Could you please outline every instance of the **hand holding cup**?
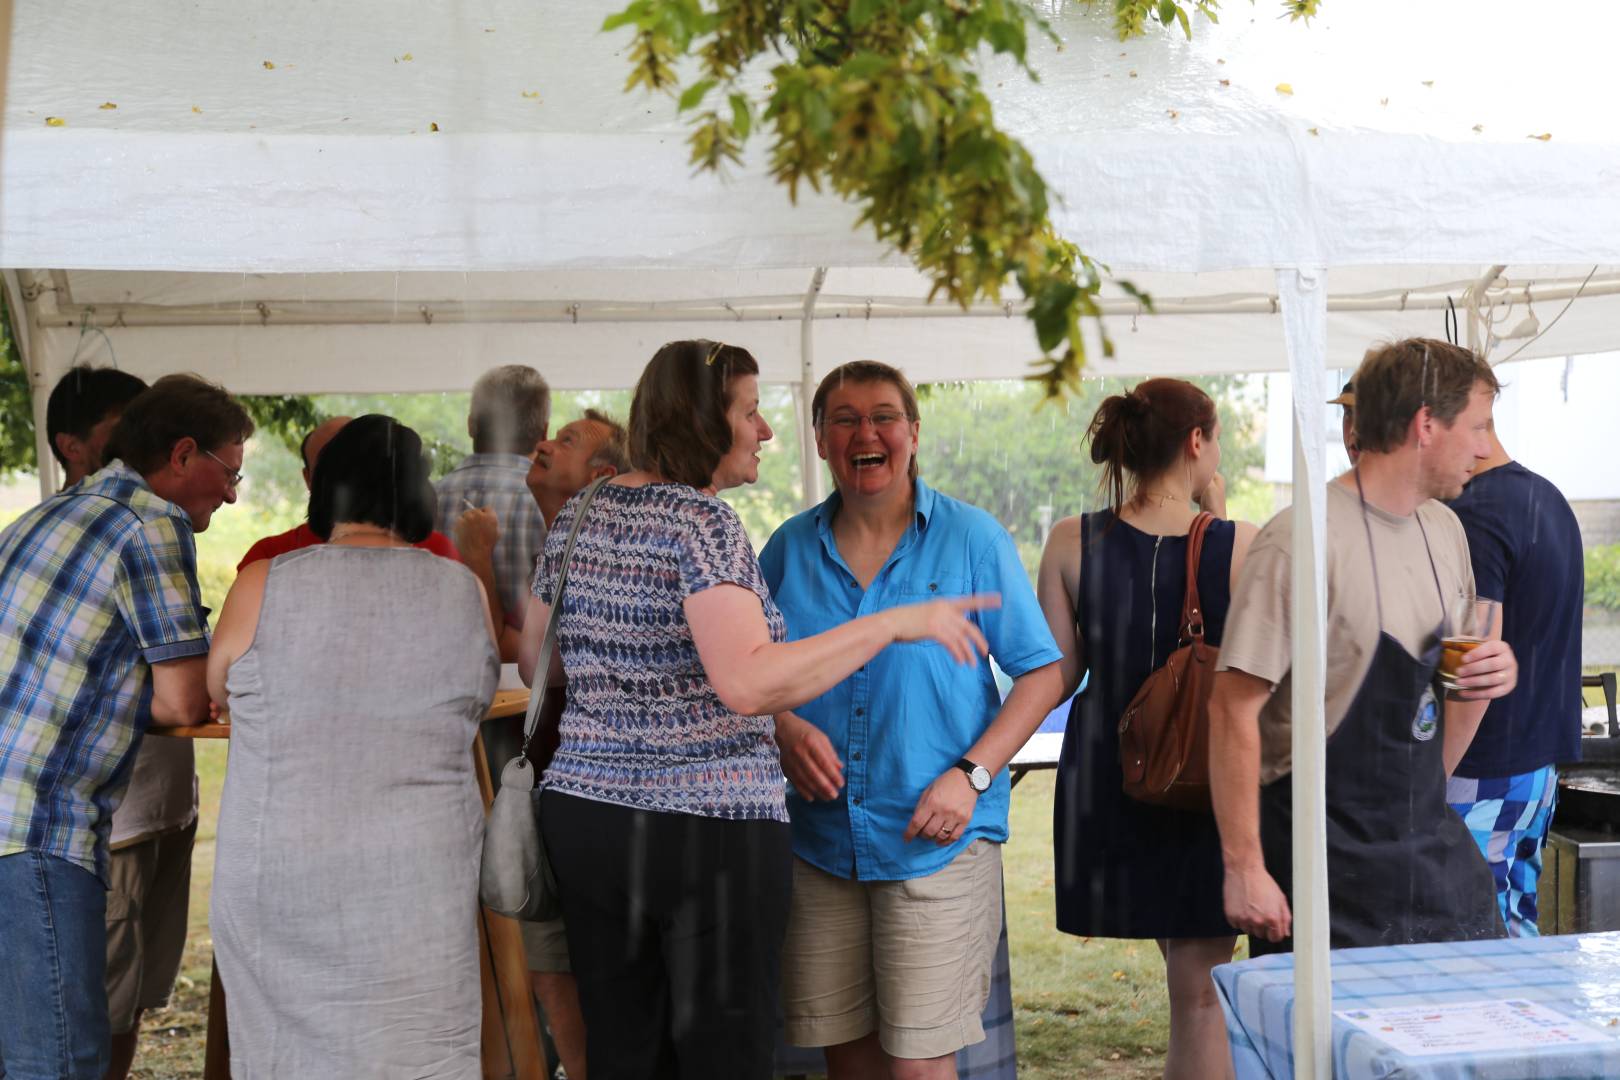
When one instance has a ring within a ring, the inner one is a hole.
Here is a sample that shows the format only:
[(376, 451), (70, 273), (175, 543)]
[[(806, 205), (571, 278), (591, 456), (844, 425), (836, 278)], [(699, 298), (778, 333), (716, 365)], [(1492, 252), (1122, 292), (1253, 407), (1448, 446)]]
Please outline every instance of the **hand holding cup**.
[(1494, 600), (1463, 594), (1455, 599), (1448, 614), (1448, 629), (1443, 638), (1440, 671), (1441, 686), (1465, 700), (1484, 700), (1504, 696), (1516, 686), (1517, 662), (1511, 648), (1506, 643), (1492, 637), (1496, 630), (1500, 604)]

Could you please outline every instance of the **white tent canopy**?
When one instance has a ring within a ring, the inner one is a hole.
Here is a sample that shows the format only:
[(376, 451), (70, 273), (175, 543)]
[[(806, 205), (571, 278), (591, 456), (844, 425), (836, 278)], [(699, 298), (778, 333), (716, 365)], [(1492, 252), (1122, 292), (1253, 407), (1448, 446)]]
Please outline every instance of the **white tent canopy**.
[[(1025, 374), (1035, 348), (1016, 304), (963, 313), (922, 303), (927, 286), (856, 231), (851, 208), (807, 193), (795, 209), (763, 173), (760, 146), (734, 178), (692, 177), (671, 102), (622, 94), (628, 35), (596, 33), (612, 7), (543, 0), (351, 0), (347, 4), (169, 0), (123, 6), (64, 0), (15, 10), (0, 157), (0, 258), (34, 385), (45, 389), (90, 339), (142, 375), (190, 367), (243, 392), (465, 388), (479, 369), (519, 359), (537, 363), (560, 387), (626, 385), (658, 342), (701, 333), (754, 347), (772, 380), (803, 381), (858, 355), (898, 362), (918, 381)], [(1159, 297), (1152, 317), (1115, 291), (1109, 305), (1121, 355), (1096, 373), (1292, 370), (1298, 402), (1295, 705), (1297, 920), (1302, 986), (1295, 1028), (1323, 1076), (1326, 935), (1320, 799), (1322, 668), (1322, 387), (1327, 366), (1352, 367), (1370, 339), (1438, 330), (1446, 296), (1464, 307), (1470, 342), (1520, 326), (1533, 300), (1542, 328), (1581, 294), (1544, 337), (1504, 341), (1494, 357), (1608, 350), (1620, 343), (1620, 133), (1608, 109), (1620, 5), (1582, 5), (1579, 24), (1500, 0), (1453, 4), (1328, 0), (1315, 28), (1278, 21), (1273, 5), (1226, 4), (1222, 25), (1123, 45), (1112, 39), (1107, 8), (1042, 0), (1066, 47), (1033, 46), (1039, 86), (998, 60), (987, 76), (1001, 119), (1030, 146), (1060, 201), (1057, 224), (1091, 254)]]
[[(818, 267), (827, 271), (813, 310), (814, 373), (857, 355), (890, 358), (921, 380), (1023, 375), (1036, 349), (1017, 307), (986, 305), (969, 314), (923, 302), (927, 284), (856, 230), (851, 208), (808, 192), (795, 208), (754, 163), (727, 179), (692, 175), (671, 101), (622, 92), (628, 34), (596, 32), (608, 6), (490, 0), (450, 5), (363, 0), (339, 6), (167, 1), (119, 8), (73, 0), (16, 11), (0, 165), (0, 266), (31, 272), (15, 283), (36, 319), (34, 365), (59, 372), (88, 324), (105, 332), (120, 363), (146, 375), (183, 366), (218, 375), (239, 391), (463, 388), (481, 368), (532, 357), (562, 386), (627, 385), (657, 342), (700, 332), (755, 346), (774, 381), (802, 379), (800, 326)], [(1120, 45), (1102, 13), (1059, 2), (1044, 5), (1066, 46), (1033, 43), (1039, 85), (997, 60), (987, 76), (1002, 121), (1030, 145), (1060, 200), (1059, 225), (1095, 255), (1157, 296), (1160, 315), (1132, 320), (1136, 302), (1112, 291), (1120, 358), (1096, 369), (1123, 374), (1283, 368), (1275, 267), (1330, 267), (1328, 349), (1335, 366), (1351, 366), (1371, 337), (1439, 329), (1435, 305), (1457, 298), (1492, 264), (1508, 266), (1491, 295), (1502, 307), (1540, 296), (1543, 323), (1594, 269), (1579, 306), (1524, 356), (1602, 350), (1620, 313), (1620, 147), (1604, 111), (1603, 50), (1620, 16), (1600, 9), (1572, 28), (1504, 4), (1476, 3), (1462, 22), (1443, 6), (1336, 0), (1309, 30), (1235, 4), (1221, 25)]]

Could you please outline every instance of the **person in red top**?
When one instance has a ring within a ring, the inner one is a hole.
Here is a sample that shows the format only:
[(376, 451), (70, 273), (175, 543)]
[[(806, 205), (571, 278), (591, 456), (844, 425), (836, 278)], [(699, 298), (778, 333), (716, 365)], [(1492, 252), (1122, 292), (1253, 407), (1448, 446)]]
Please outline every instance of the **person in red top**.
[[(272, 558), (288, 552), (319, 544), (323, 542), (310, 528), (306, 520), (288, 531), (260, 539), (251, 546), (237, 566), (238, 572), (251, 563)], [(301, 456), (304, 462), (303, 475), (307, 488), (310, 484), (315, 463), (324, 447), (338, 431), (353, 418), (345, 416), (327, 419), (306, 435), (301, 447)], [(459, 553), (451, 540), (435, 530), (426, 539), (415, 545), (442, 557), (461, 562)]]

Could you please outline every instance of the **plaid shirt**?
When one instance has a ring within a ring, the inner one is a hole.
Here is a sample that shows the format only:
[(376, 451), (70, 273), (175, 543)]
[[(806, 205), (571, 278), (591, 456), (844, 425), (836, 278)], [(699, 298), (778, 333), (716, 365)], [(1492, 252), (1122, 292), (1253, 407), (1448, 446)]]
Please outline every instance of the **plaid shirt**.
[(34, 850), (66, 859), (106, 879), (107, 838), (111, 815), (126, 787), (143, 719), (150, 714), (151, 664), (207, 654), (210, 642), (198, 590), (192, 525), (184, 510), (154, 494), (138, 474), (117, 461), (91, 478), (31, 509), (0, 533), (0, 856)]
[(464, 499), (478, 507), (489, 507), (499, 519), (499, 534), (493, 553), (493, 569), (507, 623), (521, 629), (536, 561), (544, 546), (546, 530), (542, 513), (525, 483), (531, 461), (522, 455), (507, 453), (473, 453), (435, 485), (438, 499), (435, 528), (446, 535), (454, 537), (453, 525), (465, 510)]

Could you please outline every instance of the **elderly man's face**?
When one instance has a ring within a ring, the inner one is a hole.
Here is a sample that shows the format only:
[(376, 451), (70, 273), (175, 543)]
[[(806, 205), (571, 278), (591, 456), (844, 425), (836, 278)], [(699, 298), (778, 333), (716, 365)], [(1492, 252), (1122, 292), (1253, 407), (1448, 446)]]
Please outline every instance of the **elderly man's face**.
[(527, 476), (528, 487), (536, 494), (545, 493), (565, 499), (589, 484), (594, 475), (590, 462), (609, 435), (608, 427), (596, 421), (582, 418), (563, 426), (554, 437), (540, 442)]

